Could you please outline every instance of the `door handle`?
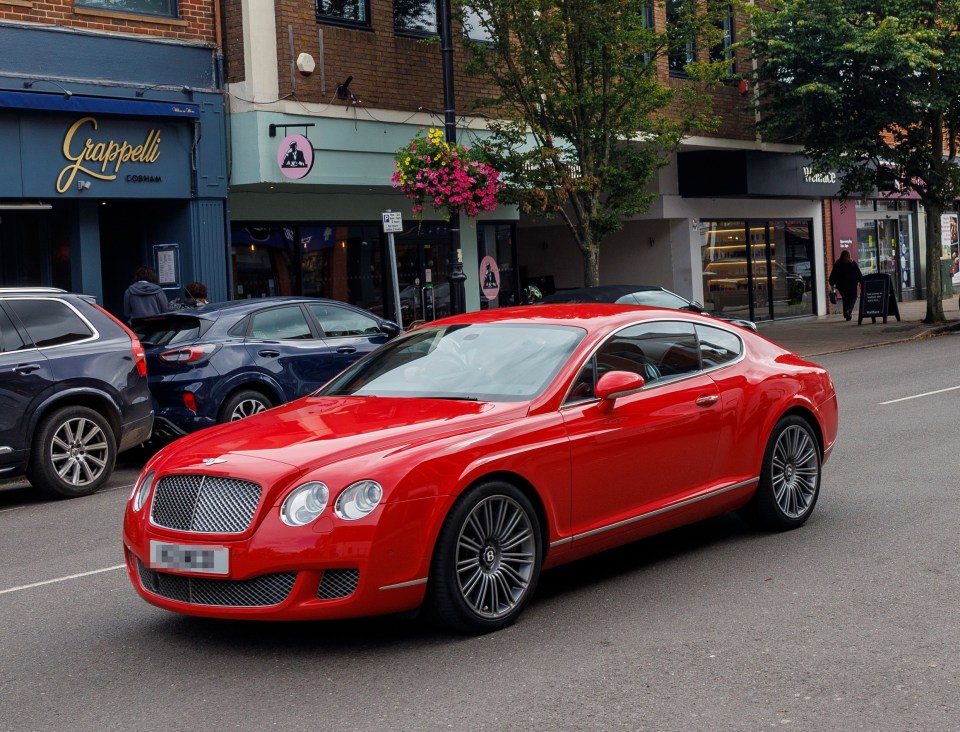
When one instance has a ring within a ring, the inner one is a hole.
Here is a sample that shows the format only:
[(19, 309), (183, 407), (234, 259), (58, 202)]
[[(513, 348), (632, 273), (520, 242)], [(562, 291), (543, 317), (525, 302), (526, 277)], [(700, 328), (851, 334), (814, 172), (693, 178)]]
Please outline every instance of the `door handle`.
[(13, 371), (23, 374), (28, 374), (41, 368), (40, 364), (22, 364), (14, 367)]
[(279, 351), (266, 349), (263, 349), (258, 352), (260, 356), (265, 357), (277, 357), (280, 355)]
[(341, 346), (336, 349), (337, 353), (344, 354), (350, 354), (355, 353), (357, 349), (351, 346)]
[(707, 407), (714, 405), (719, 399), (719, 395), (702, 395), (695, 400), (696, 406)]

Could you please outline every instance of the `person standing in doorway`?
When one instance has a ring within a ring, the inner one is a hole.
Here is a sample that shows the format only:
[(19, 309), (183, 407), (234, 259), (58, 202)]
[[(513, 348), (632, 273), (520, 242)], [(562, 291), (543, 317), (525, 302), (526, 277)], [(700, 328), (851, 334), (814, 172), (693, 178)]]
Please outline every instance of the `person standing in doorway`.
[(158, 314), (168, 311), (168, 302), (165, 294), (157, 283), (157, 275), (153, 268), (145, 265), (138, 268), (134, 275), (134, 281), (123, 294), (123, 315), (129, 323), (135, 319)]
[(829, 278), (829, 283), (838, 290), (841, 298), (844, 316), (847, 321), (852, 320), (852, 310), (857, 299), (858, 287), (863, 277), (858, 264), (852, 259), (849, 250), (844, 250), (835, 263)]

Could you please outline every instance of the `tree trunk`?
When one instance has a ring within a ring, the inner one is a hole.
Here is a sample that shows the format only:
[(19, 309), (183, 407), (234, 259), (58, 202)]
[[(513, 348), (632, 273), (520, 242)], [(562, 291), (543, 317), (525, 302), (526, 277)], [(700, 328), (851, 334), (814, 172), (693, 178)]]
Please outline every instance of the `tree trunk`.
[(928, 324), (941, 323), (945, 322), (942, 299), (940, 261), (942, 255), (941, 234), (941, 215), (944, 208), (938, 203), (924, 203), (926, 214), (925, 232), (926, 238), (926, 253), (927, 265), (926, 278), (927, 294), (926, 298), (927, 306), (927, 312), (923, 322)]
[(599, 273), (599, 245), (591, 241), (585, 243), (582, 249), (583, 259), (584, 281), (584, 286), (591, 287), (599, 286), (600, 282)]

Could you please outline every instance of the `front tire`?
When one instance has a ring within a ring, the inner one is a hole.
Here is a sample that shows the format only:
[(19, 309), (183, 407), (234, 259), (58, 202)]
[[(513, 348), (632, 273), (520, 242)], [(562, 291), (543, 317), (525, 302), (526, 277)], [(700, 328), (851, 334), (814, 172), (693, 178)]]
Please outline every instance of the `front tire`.
[(259, 391), (248, 389), (236, 392), (225, 402), (220, 411), (218, 419), (218, 423), (234, 422), (252, 415), (260, 413), (275, 406), (271, 400)]
[(520, 490), (508, 483), (497, 481), (480, 485), (460, 497), (448, 515), (439, 534), (429, 580), (427, 607), (430, 618), (439, 625), (462, 632), (483, 633), (499, 630), (513, 623), (530, 600), (538, 581), (542, 559), (541, 529), (533, 505)]
[(753, 498), (741, 511), (741, 515), (755, 526), (769, 530), (787, 530), (799, 527), (810, 517), (818, 498), (821, 480), (821, 457), (818, 442), (808, 423), (799, 416), (791, 415), (781, 419), (774, 428), (765, 451), (758, 488)]
[(89, 407), (73, 406), (53, 411), (41, 421), (36, 432), (26, 475), (32, 485), (47, 496), (55, 498), (67, 498), (85, 496), (94, 493), (109, 479), (115, 465), (117, 445), (112, 428), (104, 417)]

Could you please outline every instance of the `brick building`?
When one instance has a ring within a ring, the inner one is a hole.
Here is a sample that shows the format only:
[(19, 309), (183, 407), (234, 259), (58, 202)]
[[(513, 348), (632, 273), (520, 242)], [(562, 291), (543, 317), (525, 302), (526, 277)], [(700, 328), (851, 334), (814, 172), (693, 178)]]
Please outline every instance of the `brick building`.
[(215, 0), (2, 0), (0, 10), (0, 285), (50, 285), (94, 294), (112, 311), (120, 313), (122, 293), (139, 264), (154, 263), (170, 296), (180, 295), (182, 284), (196, 278), (208, 283), (212, 297), (223, 299), (228, 295), (226, 235), (227, 161), (218, 8)]
[[(382, 211), (402, 211), (407, 229), (395, 238), (404, 319), (443, 314), (446, 308), (447, 261), (453, 252), (445, 222), (433, 220), (416, 227), (408, 201), (389, 186), (393, 153), (423, 126), (443, 127), (443, 85), (439, 45), (422, 41), (438, 33), (432, 6), (369, 0), (343, 4), (226, 0), (224, 8), (226, 68), (231, 132), (231, 206), (232, 274), (236, 297), (291, 293), (331, 296), (392, 315)], [(804, 172), (804, 160), (788, 147), (755, 137), (749, 89), (730, 83), (715, 94), (722, 121), (716, 133), (688, 138), (672, 165), (662, 170), (654, 183), (658, 198), (650, 213), (636, 217), (605, 242), (601, 255), (602, 282), (659, 283), (715, 309), (760, 319), (817, 313), (826, 311), (824, 199), (836, 192), (836, 182)], [(580, 286), (583, 280), (581, 257), (563, 225), (519, 216), (516, 210), (502, 208), (475, 221), (462, 220), (461, 241), (468, 310), (516, 303), (520, 286), (529, 281), (556, 288)], [(479, 266), (490, 255), (499, 266), (502, 288), (492, 301), (481, 295)], [(454, 84), (457, 104), (465, 109), (479, 94), (478, 80), (457, 71)], [(682, 61), (663, 59), (659, 72), (667, 84), (683, 85)], [(480, 119), (463, 116), (457, 133), (462, 141), (482, 128)], [(659, 28), (666, 24), (668, 8), (658, 6), (652, 20)], [(463, 33), (455, 30), (455, 58), (463, 60)], [(732, 41), (738, 30), (731, 16), (726, 40)]]

